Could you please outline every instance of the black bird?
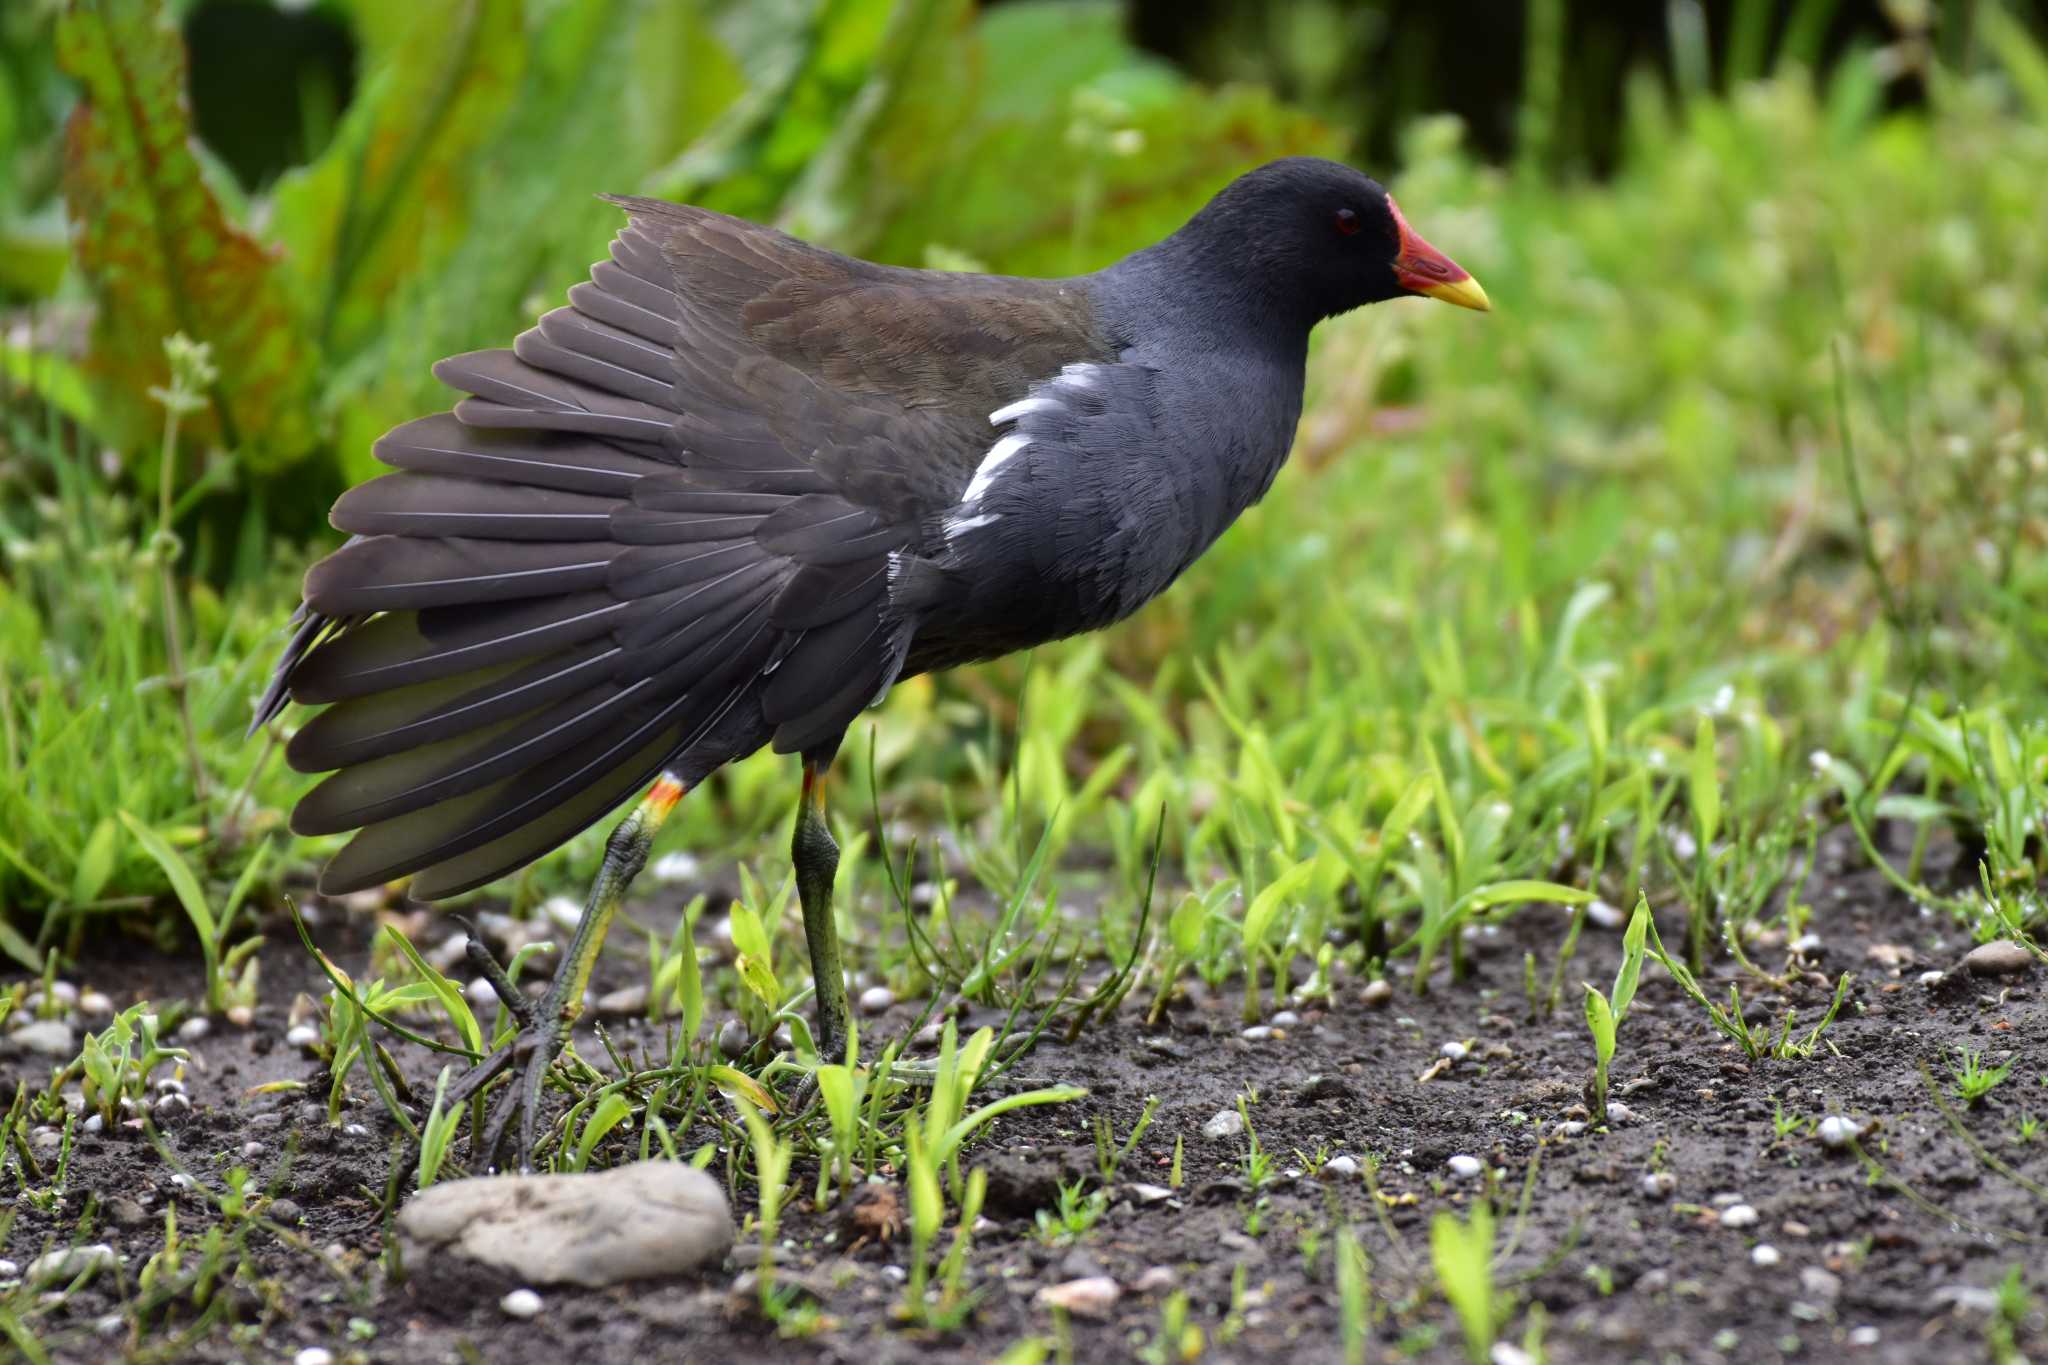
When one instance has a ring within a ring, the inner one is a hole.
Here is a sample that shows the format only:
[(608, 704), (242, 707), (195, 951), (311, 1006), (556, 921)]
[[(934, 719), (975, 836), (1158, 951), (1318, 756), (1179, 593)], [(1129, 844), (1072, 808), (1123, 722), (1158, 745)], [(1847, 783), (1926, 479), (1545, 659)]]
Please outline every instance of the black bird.
[(513, 1042), (467, 1074), (453, 1098), (467, 1098), (518, 1059), (526, 1070), (486, 1137), (492, 1155), (515, 1112), (530, 1157), (544, 1077), (565, 1042), (609, 921), (674, 801), (716, 769), (768, 745), (803, 759), (792, 852), (815, 981), (818, 1056), (844, 1052), (845, 998), (830, 896), (839, 852), (823, 819), (824, 777), (850, 723), (901, 679), (1111, 625), (1159, 593), (1269, 487), (1289, 450), (1301, 408), (1309, 333), (1319, 320), (1377, 301), (1419, 294), (1484, 311), (1488, 299), (1470, 276), (1414, 233), (1381, 185), (1341, 163), (1297, 157), (1244, 174), (1165, 240), (1090, 276), (1037, 279), (885, 268), (705, 209), (616, 197), (628, 220), (589, 278), (512, 345), (443, 359), (434, 374), (467, 397), (382, 437), (375, 454), (395, 470), (340, 497), (330, 520), (353, 538), (309, 571), (296, 627), (257, 715), (262, 726), (290, 701), (325, 706), (290, 738), (288, 759), (299, 771), (332, 773), (297, 804), (291, 823), (303, 835), (357, 831), (320, 879), (331, 895), (411, 876), (410, 894), (428, 900), (478, 887), (543, 855), (645, 787), (646, 795), (615, 831), (559, 974), (537, 1008), (512, 988), (479, 944), (472, 952), (524, 1026)]

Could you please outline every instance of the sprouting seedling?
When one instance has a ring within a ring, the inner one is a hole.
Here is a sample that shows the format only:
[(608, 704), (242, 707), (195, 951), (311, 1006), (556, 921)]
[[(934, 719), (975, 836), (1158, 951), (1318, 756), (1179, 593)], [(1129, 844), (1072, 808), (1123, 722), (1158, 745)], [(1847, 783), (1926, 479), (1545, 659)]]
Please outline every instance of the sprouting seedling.
[(1363, 1248), (1355, 1230), (1346, 1224), (1338, 1233), (1336, 1253), (1336, 1275), (1340, 1305), (1343, 1358), (1346, 1365), (1363, 1365), (1370, 1328), (1369, 1272)]
[(1145, 1105), (1128, 1138), (1119, 1146), (1115, 1141), (1113, 1128), (1108, 1116), (1098, 1116), (1094, 1124), (1094, 1132), (1098, 1172), (1104, 1185), (1113, 1183), (1118, 1171), (1149, 1127), (1160, 1102), (1158, 1096), (1148, 1096)]
[(1462, 1222), (1451, 1212), (1438, 1213), (1431, 1223), (1431, 1253), (1440, 1288), (1459, 1318), (1469, 1358), (1475, 1365), (1485, 1365), (1490, 1355), (1499, 1318), (1493, 1275), (1493, 1218), (1490, 1206), (1483, 1201), (1474, 1204), (1469, 1221)]
[(1972, 1105), (1979, 1102), (2009, 1077), (2016, 1059), (2009, 1059), (2001, 1065), (1994, 1067), (1985, 1067), (1982, 1053), (1966, 1046), (1956, 1048), (1956, 1059), (1950, 1065), (1959, 1098)]
[(1585, 1017), (1595, 1045), (1596, 1059), (1592, 1095), (1594, 1117), (1601, 1122), (1606, 1119), (1609, 1070), (1617, 1048), (1618, 1029), (1632, 1002), (1645, 958), (1650, 915), (1646, 897), (1639, 894), (1637, 905), (1624, 937), (1624, 954), (1609, 997), (1589, 983), (1582, 983), (1586, 992)]

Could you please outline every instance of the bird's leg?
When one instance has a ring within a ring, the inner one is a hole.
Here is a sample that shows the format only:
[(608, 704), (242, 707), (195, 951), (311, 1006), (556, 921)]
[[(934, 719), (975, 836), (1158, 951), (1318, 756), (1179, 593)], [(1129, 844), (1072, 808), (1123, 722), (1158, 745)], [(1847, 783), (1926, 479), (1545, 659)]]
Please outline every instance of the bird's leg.
[(824, 810), (825, 776), (820, 764), (806, 758), (803, 770), (803, 788), (792, 837), (792, 856), (815, 987), (817, 1029), (814, 1041), (820, 1063), (843, 1061), (847, 1036), (847, 1000), (832, 902), (840, 849), (829, 832)]
[(518, 1035), (465, 1076), (460, 1095), (464, 1101), (499, 1072), (518, 1061), (524, 1070), (493, 1113), (485, 1138), (485, 1159), (494, 1159), (514, 1115), (520, 1118), (520, 1167), (528, 1170), (535, 1145), (544, 1084), (549, 1070), (568, 1042), (572, 1025), (582, 1012), (584, 993), (609, 928), (627, 889), (644, 865), (656, 833), (687, 789), (678, 776), (665, 772), (608, 838), (603, 860), (565, 954), (546, 993), (536, 1005), (526, 1003), (501, 970), (484, 974), (522, 1023)]

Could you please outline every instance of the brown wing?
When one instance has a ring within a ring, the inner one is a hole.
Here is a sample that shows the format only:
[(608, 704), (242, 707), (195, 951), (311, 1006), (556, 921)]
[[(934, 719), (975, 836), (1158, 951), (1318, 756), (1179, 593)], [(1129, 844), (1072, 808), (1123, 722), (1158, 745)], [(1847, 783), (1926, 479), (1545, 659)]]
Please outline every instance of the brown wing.
[(913, 626), (889, 610), (888, 557), (919, 550), (930, 522), (957, 498), (989, 444), (988, 413), (1061, 364), (1098, 350), (1081, 296), (1060, 284), (891, 270), (835, 256), (766, 229), (703, 211), (634, 199), (610, 257), (511, 348), (448, 358), (435, 373), (466, 394), (451, 413), (405, 424), (378, 443), (378, 457), (399, 471), (354, 489), (337, 502), (332, 521), (355, 538), (308, 573), (305, 610), (258, 720), (292, 700), (328, 705), (293, 737), (288, 756), (303, 771), (333, 771), (293, 812), (302, 832), (358, 831), (322, 879), (335, 892), (415, 873), (414, 893), (431, 898), (476, 886), (539, 856), (600, 817), (668, 764), (708, 770), (767, 741), (786, 751), (833, 746), (854, 714), (894, 680)]

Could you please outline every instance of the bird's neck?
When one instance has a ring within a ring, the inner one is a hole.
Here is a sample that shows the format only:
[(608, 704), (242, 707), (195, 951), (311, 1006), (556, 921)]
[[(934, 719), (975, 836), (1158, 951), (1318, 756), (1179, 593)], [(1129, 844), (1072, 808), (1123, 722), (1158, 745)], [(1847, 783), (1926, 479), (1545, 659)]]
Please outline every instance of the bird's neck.
[(1141, 335), (1169, 332), (1202, 349), (1254, 350), (1281, 361), (1305, 357), (1309, 333), (1319, 318), (1310, 302), (1272, 287), (1265, 273), (1216, 244), (1181, 233), (1134, 254), (1103, 271), (1098, 277), (1122, 306), (1118, 310)]

